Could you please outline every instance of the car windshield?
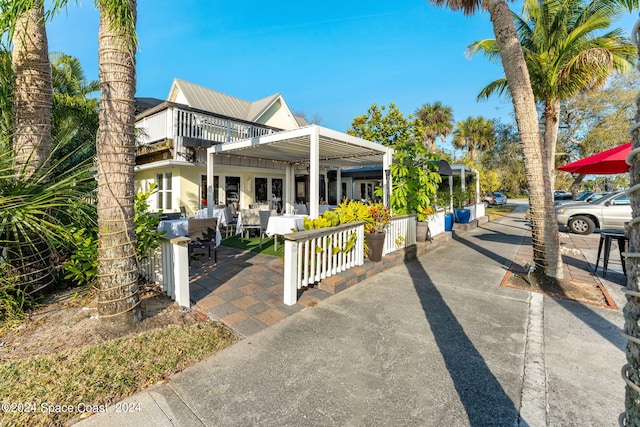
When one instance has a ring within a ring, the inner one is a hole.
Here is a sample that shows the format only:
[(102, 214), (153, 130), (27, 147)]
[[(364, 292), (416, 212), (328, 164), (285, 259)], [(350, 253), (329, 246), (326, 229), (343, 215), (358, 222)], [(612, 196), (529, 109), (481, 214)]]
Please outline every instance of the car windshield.
[(580, 195), (576, 198), (576, 201), (583, 201), (588, 199), (595, 193), (584, 193)]
[(600, 204), (604, 203), (609, 200), (618, 196), (624, 192), (614, 192), (616, 193), (607, 194), (603, 194), (599, 199), (595, 200), (590, 200), (589, 203), (596, 204)]

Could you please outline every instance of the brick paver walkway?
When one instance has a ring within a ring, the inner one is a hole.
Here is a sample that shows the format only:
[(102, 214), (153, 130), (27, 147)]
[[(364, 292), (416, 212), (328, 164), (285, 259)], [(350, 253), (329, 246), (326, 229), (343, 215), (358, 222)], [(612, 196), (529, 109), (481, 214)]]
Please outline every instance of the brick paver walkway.
[(196, 308), (212, 319), (221, 321), (241, 335), (249, 336), (284, 319), (288, 316), (304, 309), (377, 273), (414, 258), (418, 255), (434, 248), (451, 238), (451, 233), (445, 233), (436, 237), (433, 242), (420, 243), (412, 249), (397, 251), (384, 257), (381, 263), (372, 263), (366, 260), (363, 266), (356, 267), (323, 280), (319, 285), (298, 292), (298, 301), (294, 306), (288, 306), (283, 303), (284, 287), (284, 261), (278, 257), (255, 253), (225, 246), (218, 247), (218, 264), (205, 260), (192, 262), (190, 273), (190, 293), (192, 302)]

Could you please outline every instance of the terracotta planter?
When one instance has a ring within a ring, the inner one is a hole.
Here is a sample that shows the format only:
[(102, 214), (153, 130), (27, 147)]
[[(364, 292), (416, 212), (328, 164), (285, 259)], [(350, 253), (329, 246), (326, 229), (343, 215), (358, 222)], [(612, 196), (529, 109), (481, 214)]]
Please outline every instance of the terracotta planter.
[(418, 221), (417, 223), (416, 234), (416, 241), (421, 242), (423, 242), (427, 240), (431, 240), (430, 230), (429, 227), (429, 223), (425, 221)]
[(373, 262), (380, 262), (382, 257), (382, 253), (384, 248), (385, 233), (365, 233), (365, 238), (367, 243), (368, 249), (368, 259)]

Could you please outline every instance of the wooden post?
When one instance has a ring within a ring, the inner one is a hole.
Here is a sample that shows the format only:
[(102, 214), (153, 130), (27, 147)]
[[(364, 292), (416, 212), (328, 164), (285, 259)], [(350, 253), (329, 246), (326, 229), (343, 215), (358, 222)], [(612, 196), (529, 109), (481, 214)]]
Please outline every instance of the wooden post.
[(174, 269), (173, 273), (174, 277), (174, 285), (175, 301), (180, 305), (178, 306), (190, 308), (189, 276), (188, 244), (191, 240), (187, 237), (177, 237), (170, 240), (173, 253)]
[(286, 239), (285, 236), (284, 245), (284, 304), (290, 306), (296, 304), (297, 298), (297, 263), (298, 259), (297, 252), (297, 243)]

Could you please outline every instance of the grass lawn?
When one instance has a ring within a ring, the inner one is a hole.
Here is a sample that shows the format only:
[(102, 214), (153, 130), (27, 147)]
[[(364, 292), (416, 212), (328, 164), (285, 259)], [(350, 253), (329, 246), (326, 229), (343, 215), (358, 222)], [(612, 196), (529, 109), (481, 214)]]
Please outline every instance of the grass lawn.
[(239, 234), (226, 238), (221, 241), (221, 244), (227, 246), (240, 249), (252, 251), (252, 252), (275, 256), (282, 258), (284, 257), (284, 239), (280, 236), (279, 238), (277, 251), (274, 250), (274, 239), (270, 238), (264, 237), (262, 243), (262, 248), (260, 248), (260, 237), (252, 237), (248, 239), (241, 239)]
[(495, 205), (489, 207), (485, 210), (485, 214), (490, 217), (490, 221), (494, 221), (511, 213), (517, 206), (511, 205)]
[[(208, 321), (184, 327), (166, 327), (138, 335), (128, 336), (72, 350), (66, 350), (56, 354), (0, 362), (0, 401), (21, 404), (14, 409), (3, 410), (0, 424), (32, 426), (63, 425), (65, 421), (88, 412), (104, 411), (106, 407), (146, 387), (175, 373), (213, 353), (235, 342), (234, 335), (219, 324)], [(67, 405), (68, 413), (53, 405)], [(47, 413), (52, 410), (61, 412)]]

